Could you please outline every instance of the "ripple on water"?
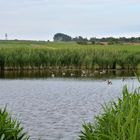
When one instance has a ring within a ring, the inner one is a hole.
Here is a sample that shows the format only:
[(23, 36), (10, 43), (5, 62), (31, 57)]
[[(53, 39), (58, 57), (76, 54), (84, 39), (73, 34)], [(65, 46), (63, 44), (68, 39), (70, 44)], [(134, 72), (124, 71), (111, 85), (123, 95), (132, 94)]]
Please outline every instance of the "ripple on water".
[[(67, 79), (49, 79), (43, 80), (39, 80), (0, 80), (0, 105), (4, 107), (7, 103), (8, 108), (17, 118), (21, 120), (24, 126), (31, 136), (31, 140), (37, 140), (39, 137), (43, 140), (76, 140), (82, 125), (83, 121), (92, 121), (94, 116), (101, 112), (101, 105), (121, 95), (121, 91), (123, 84), (120, 79), (112, 79), (112, 85), (108, 86), (105, 81), (101, 80), (84, 80), (82, 81), (74, 79), (71, 80)], [(129, 79), (125, 83), (132, 85), (133, 81)]]

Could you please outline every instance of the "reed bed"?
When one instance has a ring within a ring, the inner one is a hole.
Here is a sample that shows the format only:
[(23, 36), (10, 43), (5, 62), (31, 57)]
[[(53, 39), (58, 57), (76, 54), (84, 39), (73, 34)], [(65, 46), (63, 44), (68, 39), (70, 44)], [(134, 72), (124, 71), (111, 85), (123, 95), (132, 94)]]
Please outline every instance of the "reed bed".
[(83, 124), (83, 129), (81, 132), (79, 139), (82, 140), (139, 140), (140, 138), (140, 94), (140, 88), (134, 91), (134, 93), (130, 93), (128, 92), (127, 87), (124, 87), (123, 93), (123, 97), (118, 99), (118, 102), (113, 102), (109, 105), (107, 105), (103, 106), (104, 112), (102, 115), (96, 117), (96, 119), (94, 123)]
[(8, 69), (38, 69), (59, 68), (71, 68), (71, 69), (75, 68), (100, 69), (135, 69), (139, 68), (140, 64), (140, 46), (138, 45), (108, 45), (110, 46), (104, 45), (79, 45), (75, 43), (52, 43), (25, 41), (2, 41), (4, 42), (0, 42), (0, 66), (1, 70)]
[(3, 109), (0, 109), (0, 140), (28, 140), (29, 138), (25, 132), (23, 132), (23, 128), (20, 123), (21, 122), (18, 122), (15, 118), (14, 120), (6, 110), (6, 107), (5, 109), (1, 110)]

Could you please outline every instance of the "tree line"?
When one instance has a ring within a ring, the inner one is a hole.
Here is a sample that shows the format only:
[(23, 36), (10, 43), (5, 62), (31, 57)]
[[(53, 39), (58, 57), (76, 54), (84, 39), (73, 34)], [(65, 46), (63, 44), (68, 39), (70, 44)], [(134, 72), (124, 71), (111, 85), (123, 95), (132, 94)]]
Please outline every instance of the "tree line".
[(98, 44), (102, 45), (102, 44), (104, 45), (106, 43), (110, 44), (114, 44), (129, 43), (140, 43), (140, 37), (132, 37), (128, 38), (124, 37), (117, 38), (111, 37), (105, 37), (101, 38), (91, 37), (90, 39), (82, 37), (83, 36), (74, 37), (74, 38), (66, 34), (60, 33), (56, 33), (58, 34), (55, 34), (53, 38), (55, 42), (56, 41), (62, 41), (66, 42), (73, 41), (77, 42), (79, 44)]

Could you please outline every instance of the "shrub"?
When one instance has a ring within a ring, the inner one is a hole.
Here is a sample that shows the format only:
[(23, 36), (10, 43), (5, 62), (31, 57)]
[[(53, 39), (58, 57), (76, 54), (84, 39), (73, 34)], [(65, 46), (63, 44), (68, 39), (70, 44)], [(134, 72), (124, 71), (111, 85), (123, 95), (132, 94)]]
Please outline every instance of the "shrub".
[(19, 123), (16, 119), (12, 119), (12, 118), (6, 110), (6, 107), (5, 109), (1, 110), (3, 109), (0, 109), (0, 140), (28, 140), (29, 138), (25, 132), (23, 132), (23, 128), (20, 123), (20, 121)]
[(89, 43), (86, 41), (77, 41), (77, 44), (82, 45), (87, 45)]

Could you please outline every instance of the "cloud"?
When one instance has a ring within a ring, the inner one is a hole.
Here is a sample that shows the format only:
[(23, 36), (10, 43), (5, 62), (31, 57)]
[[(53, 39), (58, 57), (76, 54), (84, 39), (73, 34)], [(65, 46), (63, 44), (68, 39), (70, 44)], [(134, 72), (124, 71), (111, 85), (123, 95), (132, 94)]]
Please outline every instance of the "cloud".
[(125, 34), (130, 34), (134, 35), (136, 33), (140, 32), (140, 27), (139, 29), (140, 21), (139, 17), (140, 9), (140, 0), (116, 0), (118, 1), (110, 0), (1, 0), (0, 5), (0, 15), (1, 19), (0, 26), (0, 34), (4, 34), (6, 32), (16, 37), (17, 36), (21, 38), (34, 39), (34, 38), (45, 39), (50, 38), (54, 33), (59, 32), (63, 32), (69, 34), (73, 36), (81, 35), (86, 36), (103, 36), (103, 35), (107, 36)]
[(114, 4), (140, 4), (140, 1), (138, 0), (122, 0), (124, 1), (120, 0), (115, 0), (117, 1), (111, 0), (47, 0), (49, 1), (45, 1), (48, 2), (50, 4), (67, 4), (65, 5), (70, 4), (80, 4), (78, 5), (87, 4), (98, 5), (101, 4), (99, 5)]

